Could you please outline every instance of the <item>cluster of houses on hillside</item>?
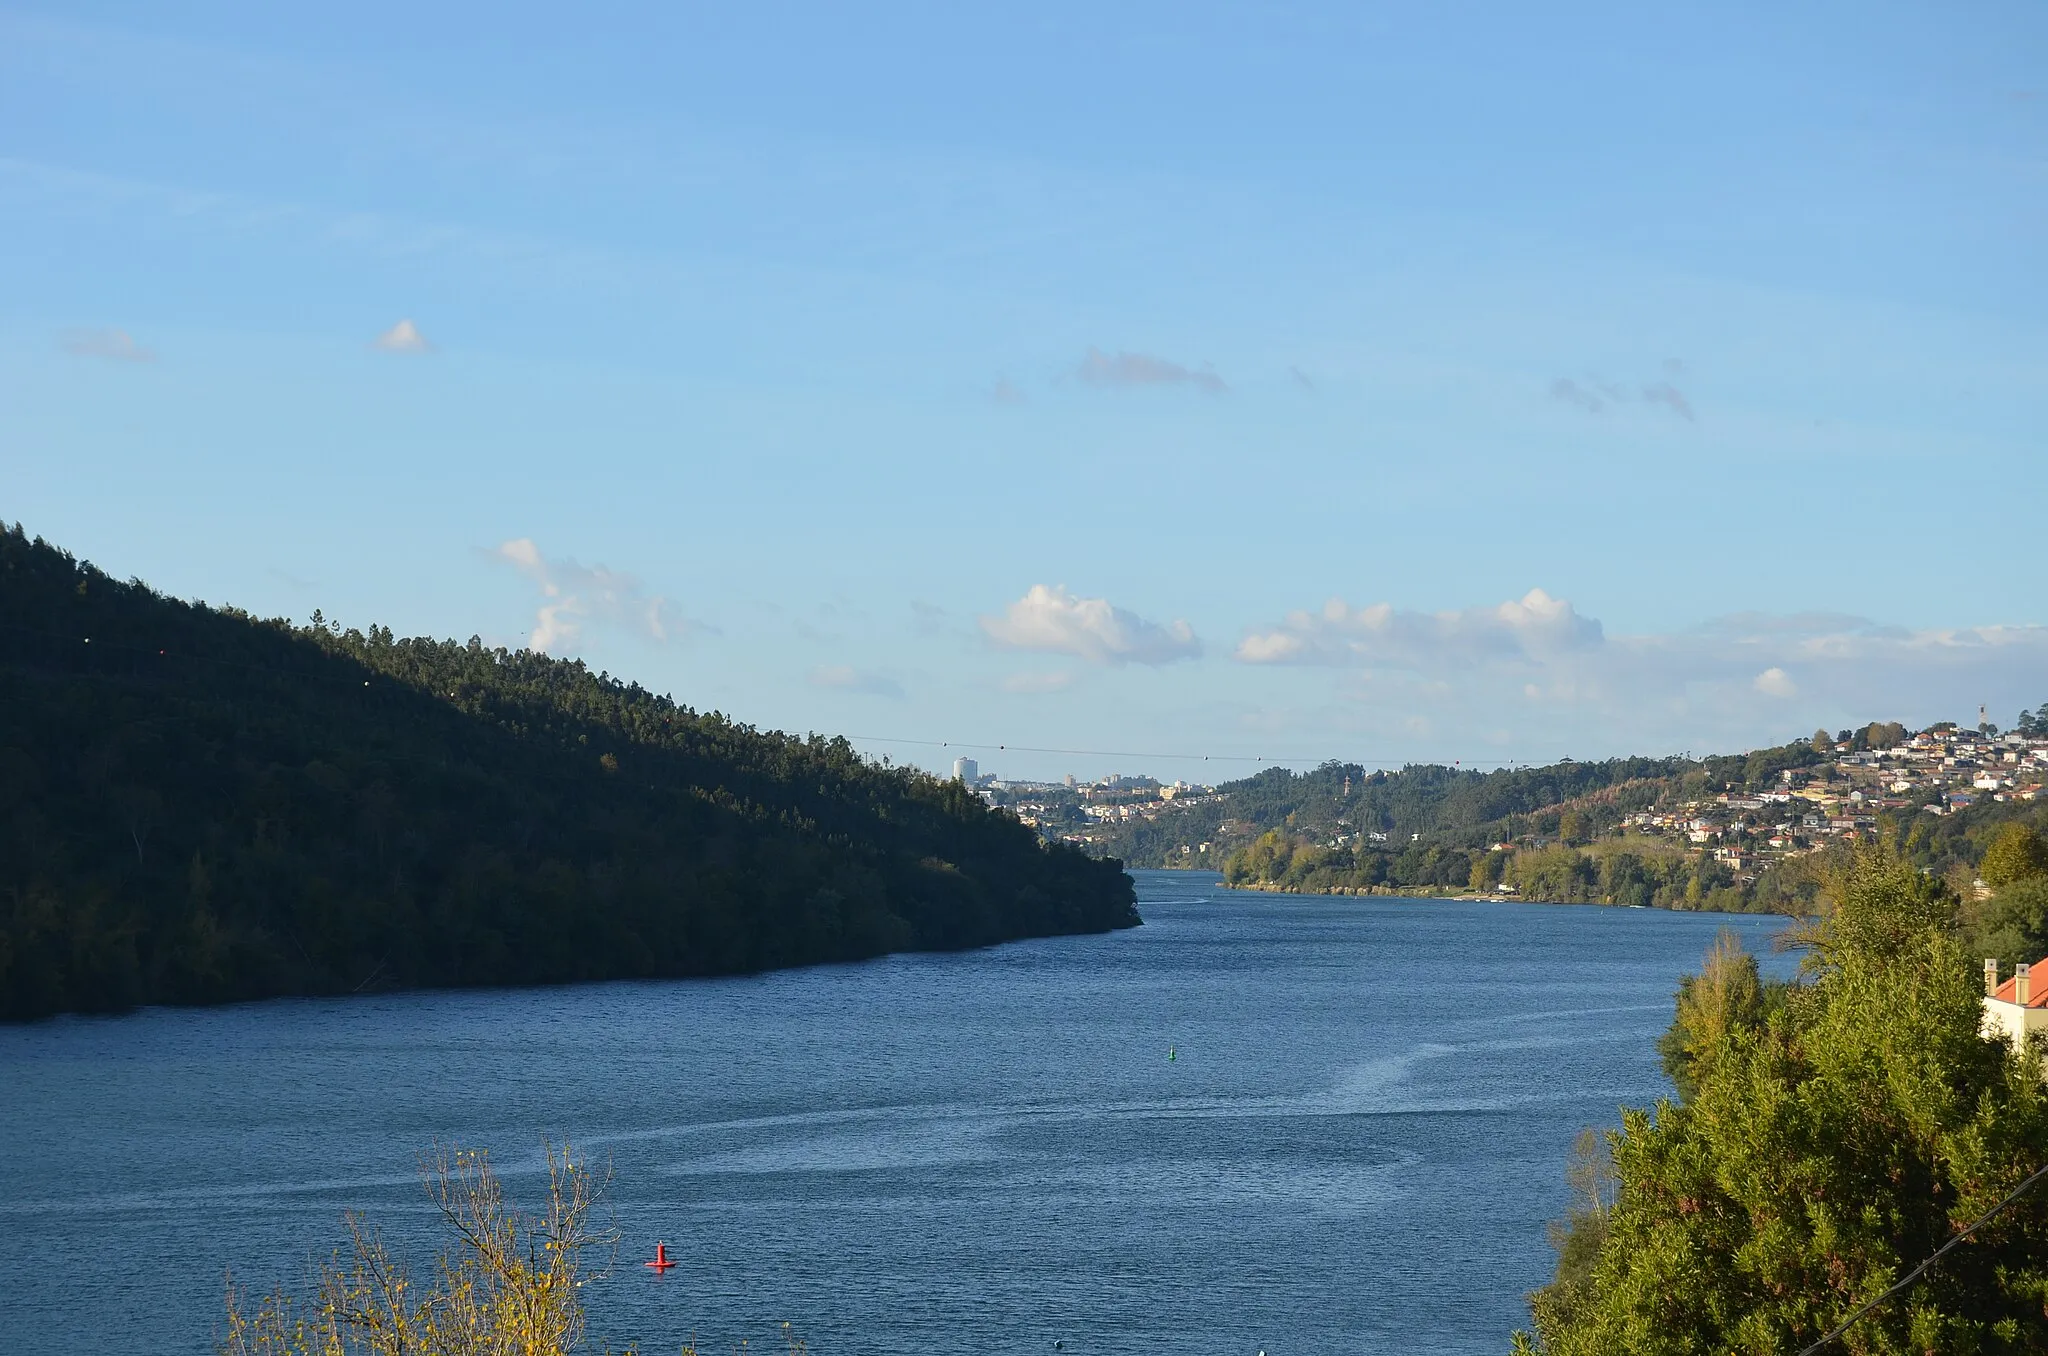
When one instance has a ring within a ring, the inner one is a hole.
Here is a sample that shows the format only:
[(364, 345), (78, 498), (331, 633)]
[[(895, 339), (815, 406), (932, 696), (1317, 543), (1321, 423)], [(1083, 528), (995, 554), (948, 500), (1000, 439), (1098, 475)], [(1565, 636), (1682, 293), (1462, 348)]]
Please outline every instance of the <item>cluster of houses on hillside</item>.
[(1771, 858), (1820, 846), (1827, 840), (1874, 830), (1880, 812), (1917, 809), (1934, 815), (1953, 813), (1982, 800), (2037, 799), (2048, 781), (2048, 738), (1941, 726), (1911, 736), (1888, 748), (1856, 748), (1849, 741), (1837, 745), (1819, 766), (1781, 773), (1778, 787), (1745, 793), (1731, 792), (1673, 809), (1643, 811), (1626, 817), (1625, 826), (1638, 832), (1683, 838), (1688, 844), (1711, 848), (1715, 857), (1739, 873), (1755, 869)]
[(1006, 807), (1025, 824), (1050, 837), (1063, 837), (1076, 842), (1087, 842), (1090, 830), (1098, 831), (1134, 820), (1152, 820), (1169, 807), (1184, 808), (1220, 798), (1214, 787), (1177, 780), (1164, 784), (1152, 777), (1112, 773), (1094, 782), (1082, 782), (1069, 775), (1062, 783), (1008, 781), (993, 777), (977, 778), (974, 788), (989, 804)]
[[(1898, 741), (1884, 748), (1869, 747), (1867, 734), (1836, 743), (1818, 765), (1783, 772), (1775, 785), (1629, 814), (1621, 827), (1637, 833), (1674, 839), (1706, 851), (1743, 878), (1775, 858), (1822, 847), (1828, 840), (1871, 832), (1882, 812), (1917, 809), (1934, 815), (1953, 813), (1981, 800), (2038, 799), (2048, 781), (2048, 734), (2002, 734), (1944, 724), (1910, 736), (1894, 726)], [(1003, 806), (1045, 836), (1083, 844), (1110, 838), (1131, 822), (1226, 798), (1212, 786), (1112, 774), (1096, 781), (1028, 782), (983, 775), (965, 759), (955, 773), (991, 804)], [(1244, 836), (1246, 827), (1228, 819), (1216, 828), (1217, 843), (1188, 844), (1179, 851), (1183, 858), (1208, 862)], [(1389, 846), (1386, 832), (1352, 830), (1339, 820), (1327, 845)], [(1499, 850), (1543, 841), (1534, 837), (1494, 845)]]
[(1834, 765), (1845, 776), (1875, 781), (1889, 795), (1919, 802), (1929, 812), (1942, 813), (1964, 808), (1981, 798), (2036, 800), (2048, 779), (2048, 737), (2015, 734), (1999, 735), (1952, 728), (1921, 732), (1891, 749), (1838, 752)]

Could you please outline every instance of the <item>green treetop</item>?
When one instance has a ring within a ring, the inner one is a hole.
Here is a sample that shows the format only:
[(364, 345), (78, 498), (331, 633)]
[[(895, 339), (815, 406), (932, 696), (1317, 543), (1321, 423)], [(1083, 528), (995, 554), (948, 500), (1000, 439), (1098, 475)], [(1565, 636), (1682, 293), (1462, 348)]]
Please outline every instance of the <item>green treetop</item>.
[(2048, 875), (2048, 844), (2026, 823), (2014, 822), (2005, 826), (1986, 850), (1980, 866), (1980, 877), (1992, 888), (2001, 889), (2024, 880)]
[[(1611, 1206), (1575, 1207), (1557, 1282), (1531, 1296), (1535, 1332), (1516, 1336), (1516, 1350), (1565, 1356), (1795, 1353), (1889, 1288), (2048, 1161), (2048, 1096), (2039, 1055), (1982, 1037), (1978, 970), (1953, 931), (1954, 901), (1941, 885), (1893, 858), (1863, 852), (1830, 887), (1835, 910), (1810, 931), (1806, 981), (1778, 990), (1755, 981), (1754, 963), (1723, 941), (1681, 995), (1678, 1021), (1664, 1048), (1681, 1100), (1624, 1112), (1622, 1130), (1608, 1136), (1615, 1184)], [(2048, 1200), (2035, 1194), (2005, 1210), (1903, 1292), (1858, 1321), (1835, 1348), (1844, 1353), (2012, 1353), (2048, 1351)]]

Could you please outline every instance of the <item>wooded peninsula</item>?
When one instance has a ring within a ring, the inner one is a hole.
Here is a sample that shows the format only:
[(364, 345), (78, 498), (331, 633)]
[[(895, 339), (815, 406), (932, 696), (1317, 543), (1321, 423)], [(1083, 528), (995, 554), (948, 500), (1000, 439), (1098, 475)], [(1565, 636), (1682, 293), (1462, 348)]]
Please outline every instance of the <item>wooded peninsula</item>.
[(163, 596), (139, 581), (123, 582), (16, 527), (0, 529), (0, 1018), (414, 987), (529, 984), (724, 974), (1136, 926), (1135, 892), (1120, 863), (1050, 843), (956, 784), (862, 756), (844, 739), (765, 732), (542, 653), (347, 629), (316, 616), (306, 626)]

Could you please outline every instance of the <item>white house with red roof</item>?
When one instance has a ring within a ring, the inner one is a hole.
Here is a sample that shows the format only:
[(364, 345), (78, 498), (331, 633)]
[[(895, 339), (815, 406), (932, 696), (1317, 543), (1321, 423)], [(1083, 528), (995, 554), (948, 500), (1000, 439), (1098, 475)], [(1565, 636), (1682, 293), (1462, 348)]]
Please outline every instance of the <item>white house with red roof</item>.
[(2048, 957), (2033, 965), (2023, 962), (2017, 965), (2015, 975), (2001, 984), (1998, 977), (1999, 962), (1988, 958), (1984, 963), (1985, 992), (1982, 1031), (1986, 1037), (2009, 1039), (2017, 1045), (2025, 1037), (2035, 1035), (2048, 1036)]

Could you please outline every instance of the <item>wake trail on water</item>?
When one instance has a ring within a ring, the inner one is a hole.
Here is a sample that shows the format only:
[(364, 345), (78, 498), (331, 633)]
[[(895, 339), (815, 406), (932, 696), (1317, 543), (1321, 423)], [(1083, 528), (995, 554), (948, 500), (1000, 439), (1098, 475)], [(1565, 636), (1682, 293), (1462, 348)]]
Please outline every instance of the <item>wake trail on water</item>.
[[(671, 1141), (682, 1155), (659, 1172), (670, 1177), (707, 1177), (788, 1173), (854, 1173), (1012, 1161), (1020, 1155), (1009, 1141), (1018, 1133), (1109, 1123), (1222, 1121), (1269, 1122), (1321, 1118), (1494, 1112), (1581, 1097), (1575, 1090), (1498, 1089), (1481, 1094), (1446, 1092), (1443, 1080), (1418, 1087), (1418, 1071), (1433, 1063), (1466, 1059), (1513, 1049), (1538, 1049), (1628, 1039), (1625, 1035), (1547, 1036), (1460, 1042), (1430, 1041), (1340, 1067), (1315, 1087), (1290, 1092), (1246, 1095), (1208, 1094), (1120, 1099), (898, 1104), (692, 1122), (601, 1137), (591, 1142)], [(791, 1136), (774, 1143), (719, 1143), (763, 1134)]]
[(0, 1203), (0, 1218), (46, 1215), (86, 1215), (130, 1213), (213, 1206), (223, 1203), (259, 1204), (332, 1193), (358, 1193), (368, 1190), (392, 1190), (419, 1186), (420, 1176), (416, 1173), (408, 1175), (381, 1174), (308, 1180), (303, 1179), (256, 1182), (212, 1182), (146, 1191), (118, 1192), (72, 1198), (44, 1198)]
[[(680, 1154), (656, 1172), (669, 1177), (874, 1173), (1004, 1163), (1020, 1157), (1011, 1140), (1020, 1131), (1109, 1123), (1237, 1120), (1267, 1122), (1317, 1118), (1486, 1113), (1584, 1099), (1593, 1089), (1519, 1086), (1478, 1092), (1458, 1089), (1455, 1071), (1422, 1083), (1424, 1069), (1511, 1051), (1606, 1045), (1640, 1039), (1635, 1031), (1543, 1032), (1501, 1037), (1504, 1029), (1666, 1009), (1662, 1003), (1553, 1009), (1465, 1018), (1450, 1028), (1465, 1039), (1431, 1040), (1336, 1067), (1316, 1086), (1295, 1091), (1246, 1095), (1204, 1094), (1116, 1099), (911, 1103), (811, 1109), (615, 1130), (570, 1138), (587, 1155), (637, 1144), (672, 1144)], [(49, 1197), (0, 1203), (0, 1219), (51, 1215), (108, 1215), (182, 1209), (225, 1202), (251, 1206), (324, 1195), (398, 1191), (418, 1183), (418, 1174), (368, 1173), (296, 1180), (214, 1183), (66, 1198)], [(545, 1161), (536, 1153), (511, 1156), (500, 1165), (508, 1180), (543, 1173)]]

